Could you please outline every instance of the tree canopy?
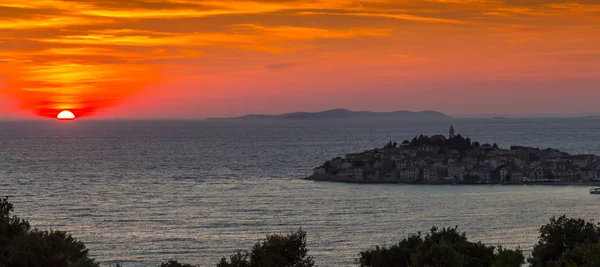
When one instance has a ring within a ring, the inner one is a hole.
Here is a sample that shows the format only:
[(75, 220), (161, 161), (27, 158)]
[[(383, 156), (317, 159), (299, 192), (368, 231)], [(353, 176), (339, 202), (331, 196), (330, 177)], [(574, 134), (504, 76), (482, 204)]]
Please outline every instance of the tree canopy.
[(519, 267), (524, 262), (525, 258), (520, 250), (509, 250), (501, 248), (497, 249), (492, 246), (486, 246), (479, 242), (470, 242), (464, 233), (459, 233), (456, 228), (445, 228), (439, 229), (434, 227), (428, 234), (424, 236), (420, 233), (406, 238), (391, 247), (377, 247), (373, 250), (368, 250), (360, 253), (360, 257), (354, 261), (361, 267), (424, 267), (433, 266), (456, 267), (494, 267), (498, 266), (507, 267)]
[[(361, 252), (355, 262), (360, 267), (503, 267), (520, 267), (526, 259), (520, 249), (511, 250), (500, 247), (488, 246), (480, 242), (469, 241), (464, 232), (460, 232), (455, 228), (433, 228), (425, 235), (420, 233), (405, 238), (395, 245), (388, 247), (379, 247)], [(55, 231), (41, 231), (30, 226), (29, 222), (14, 215), (14, 208), (7, 198), (0, 198), (0, 267), (99, 267), (98, 263), (88, 256), (88, 251), (84, 244), (65, 232)], [(528, 260), (531, 267), (600, 267), (600, 223), (562, 216), (551, 218), (549, 223), (541, 227), (539, 239)], [(226, 258), (222, 258), (216, 267), (315, 267), (315, 261), (308, 254), (306, 243), (306, 232), (300, 229), (286, 235), (270, 235), (255, 244), (251, 250), (234, 254)], [(193, 265), (179, 263), (173, 259), (163, 263), (158, 267), (194, 267)]]
[[(438, 147), (443, 150), (454, 149), (461, 151), (465, 151), (473, 147), (475, 147), (475, 143), (472, 143), (471, 139), (467, 137), (467, 138), (463, 137), (460, 134), (452, 138), (444, 140), (434, 139), (426, 135), (422, 135), (416, 136), (411, 140), (404, 140), (401, 145), (408, 146), (406, 145), (415, 146), (419, 146), (428, 145)], [(385, 147), (387, 148), (394, 147), (394, 144), (398, 144), (390, 141)]]
[(565, 215), (558, 218), (553, 217), (547, 225), (541, 227), (539, 239), (532, 252), (532, 257), (528, 260), (532, 267), (561, 266), (600, 266), (600, 226), (591, 222), (587, 222), (582, 219), (567, 218)]
[(312, 257), (308, 256), (308, 250), (306, 247), (306, 233), (301, 229), (296, 232), (285, 235), (268, 235), (266, 240), (256, 243), (250, 252), (239, 253), (231, 255), (229, 261), (224, 257), (216, 267), (313, 267), (315, 263)]
[(94, 260), (88, 257), (88, 250), (83, 243), (75, 239), (69, 234), (59, 231), (41, 231), (36, 229), (32, 229), (28, 221), (21, 219), (13, 214), (14, 208), (7, 198), (2, 198), (0, 201), (0, 266), (13, 267), (36, 267), (40, 266), (49, 267), (97, 267), (98, 265)]
[(160, 265), (160, 267), (196, 267), (189, 264), (182, 264), (174, 260), (170, 260), (166, 262), (165, 262)]

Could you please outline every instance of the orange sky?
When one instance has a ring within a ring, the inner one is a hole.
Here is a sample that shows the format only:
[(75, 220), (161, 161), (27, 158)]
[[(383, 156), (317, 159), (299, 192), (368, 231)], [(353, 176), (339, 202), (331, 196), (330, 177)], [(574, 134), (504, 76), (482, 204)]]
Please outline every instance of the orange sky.
[(201, 117), (238, 115), (249, 113), (277, 113), (303, 110), (310, 111), (334, 108), (364, 109), (378, 111), (435, 109), (451, 114), (496, 113), (509, 114), (598, 112), (600, 95), (600, 5), (599, 0), (585, 0), (570, 2), (554, 0), (373, 0), (289, 1), (103, 0), (0, 0), (0, 111), (7, 117), (55, 116), (61, 109), (70, 109), (80, 116), (108, 117)]

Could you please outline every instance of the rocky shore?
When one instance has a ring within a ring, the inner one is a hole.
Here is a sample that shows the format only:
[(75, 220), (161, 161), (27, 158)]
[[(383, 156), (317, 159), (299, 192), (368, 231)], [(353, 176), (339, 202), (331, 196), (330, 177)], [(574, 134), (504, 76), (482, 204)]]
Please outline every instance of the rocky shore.
[(557, 186), (577, 186), (600, 187), (600, 182), (594, 181), (572, 182), (563, 181), (555, 182), (534, 182), (536, 181), (516, 183), (491, 181), (489, 182), (471, 182), (461, 181), (457, 182), (449, 181), (440, 181), (427, 183), (423, 182), (415, 183), (407, 183), (394, 179), (366, 180), (358, 181), (351, 178), (342, 178), (332, 175), (322, 175), (320, 176), (312, 175), (301, 179), (303, 180), (319, 182), (333, 182), (357, 184), (408, 184), (431, 185), (500, 185), (513, 186), (534, 185)]

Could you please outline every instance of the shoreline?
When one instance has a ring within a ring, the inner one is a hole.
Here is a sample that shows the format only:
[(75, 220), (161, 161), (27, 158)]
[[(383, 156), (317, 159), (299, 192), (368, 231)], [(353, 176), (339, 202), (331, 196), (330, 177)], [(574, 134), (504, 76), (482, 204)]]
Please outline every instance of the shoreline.
[(479, 143), (457, 133), (451, 124), (447, 137), (441, 133), (433, 136), (422, 135), (416, 136), (411, 140), (405, 140), (400, 143), (391, 140), (381, 148), (367, 149), (361, 152), (347, 154), (343, 157), (334, 158), (313, 169), (313, 174), (303, 180), (338, 182), (364, 184), (417, 184), (440, 185), (490, 185), (494, 184), (509, 185), (587, 186), (592, 187), (600, 187), (600, 156), (589, 154), (574, 155), (551, 148), (540, 148), (512, 145), (507, 149), (500, 148), (497, 144)]
[(442, 181), (434, 183), (418, 182), (420, 183), (409, 183), (397, 180), (360, 180), (346, 179), (333, 176), (334, 177), (326, 176), (313, 176), (306, 177), (301, 179), (301, 180), (317, 182), (348, 183), (349, 184), (392, 184), (415, 185), (426, 185), (431, 186), (452, 185), (456, 186), (475, 185), (481, 186), (490, 185), (518, 186), (527, 185), (535, 186), (533, 185), (548, 186), (565, 186), (600, 187), (600, 182), (526, 182), (522, 183), (490, 182), (474, 183), (464, 182), (446, 182)]

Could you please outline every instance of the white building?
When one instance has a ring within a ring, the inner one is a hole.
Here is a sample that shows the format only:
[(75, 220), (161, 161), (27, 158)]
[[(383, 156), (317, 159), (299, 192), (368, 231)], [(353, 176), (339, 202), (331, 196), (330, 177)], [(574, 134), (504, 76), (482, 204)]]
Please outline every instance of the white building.
[(400, 161), (396, 161), (396, 169), (406, 169), (408, 166), (408, 161), (404, 160), (398, 160)]
[(402, 160), (406, 158), (406, 156), (402, 155), (392, 155), (391, 158), (392, 161), (396, 161), (397, 162)]
[(434, 146), (428, 145), (423, 145), (418, 148), (419, 151), (427, 153), (437, 153), (439, 150), (439, 148)]
[(505, 181), (508, 177), (508, 176), (510, 173), (508, 169), (507, 168), (503, 168), (499, 170), (500, 178), (501, 181)]
[(401, 171), (400, 173), (400, 177), (402, 180), (409, 181), (415, 181), (418, 179), (419, 173), (419, 169), (415, 167), (412, 167)]
[(498, 158), (492, 158), (490, 159), (486, 159), (484, 162), (485, 166), (492, 169), (496, 169), (503, 164), (505, 163)]
[(422, 168), (428, 165), (428, 160), (423, 158), (417, 160), (416, 161), (415, 159), (414, 164), (417, 166)]
[(434, 168), (428, 167), (423, 170), (423, 179), (426, 181), (432, 182), (433, 181), (439, 181), (439, 176), (437, 170)]
[(544, 169), (541, 167), (537, 167), (535, 168), (534, 169), (534, 173), (535, 179), (544, 179), (545, 177), (544, 173)]

